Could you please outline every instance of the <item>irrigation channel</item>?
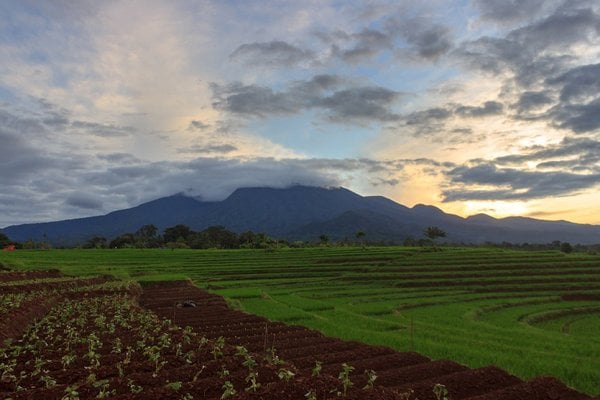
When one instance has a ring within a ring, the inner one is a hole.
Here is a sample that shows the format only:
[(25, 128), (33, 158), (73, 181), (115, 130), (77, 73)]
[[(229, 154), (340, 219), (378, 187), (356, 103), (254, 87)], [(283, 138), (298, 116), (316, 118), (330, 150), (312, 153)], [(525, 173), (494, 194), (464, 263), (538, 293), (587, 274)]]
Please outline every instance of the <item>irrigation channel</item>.
[(473, 369), (449, 360), (433, 360), (415, 352), (400, 352), (389, 348), (336, 339), (306, 328), (277, 322), (231, 309), (222, 296), (209, 293), (185, 281), (148, 283), (142, 288), (136, 283), (119, 281), (109, 277), (73, 278), (54, 272), (0, 272), (0, 340), (0, 399), (86, 399), (103, 398), (126, 399), (275, 399), (279, 400), (372, 399), (440, 399), (583, 400), (591, 397), (573, 390), (550, 376), (524, 381), (494, 366)]

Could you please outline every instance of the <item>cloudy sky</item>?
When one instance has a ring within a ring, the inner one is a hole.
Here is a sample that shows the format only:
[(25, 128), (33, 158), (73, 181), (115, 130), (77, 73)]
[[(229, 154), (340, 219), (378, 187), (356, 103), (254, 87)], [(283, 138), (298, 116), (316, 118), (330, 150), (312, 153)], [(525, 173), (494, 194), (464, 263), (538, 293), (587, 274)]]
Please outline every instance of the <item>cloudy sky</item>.
[(517, 215), (600, 224), (600, 3), (596, 1), (491, 0), (255, 1), (50, 1), (0, 0), (0, 226), (101, 214), (179, 192), (209, 200), (221, 200), (237, 187), (307, 185), (343, 186), (364, 195), (382, 194), (406, 205), (426, 203), (463, 216), (484, 212), (497, 217)]

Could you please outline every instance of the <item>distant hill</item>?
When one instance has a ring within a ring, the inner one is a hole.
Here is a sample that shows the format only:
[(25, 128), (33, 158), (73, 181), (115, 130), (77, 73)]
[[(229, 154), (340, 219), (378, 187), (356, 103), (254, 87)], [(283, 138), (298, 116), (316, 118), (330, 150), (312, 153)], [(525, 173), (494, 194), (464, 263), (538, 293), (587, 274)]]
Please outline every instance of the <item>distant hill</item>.
[(223, 201), (215, 202), (204, 202), (179, 194), (151, 201), (132, 208), (113, 212), (105, 215), (46, 223), (38, 223), (9, 226), (1, 230), (12, 239), (18, 241), (46, 239), (55, 245), (76, 245), (96, 235), (110, 239), (127, 232), (134, 232), (144, 224), (154, 224), (161, 230), (177, 224), (185, 224), (198, 231), (212, 225), (222, 225), (236, 232), (249, 230), (265, 232), (272, 236), (294, 240), (318, 240), (318, 235), (325, 234), (333, 240), (352, 239), (358, 230), (365, 231), (365, 239), (373, 241), (400, 242), (410, 236), (417, 239), (422, 238), (424, 229), (428, 226), (437, 226), (449, 233), (445, 240), (453, 242), (478, 243), (486, 242), (547, 243), (557, 240), (583, 244), (600, 244), (600, 226), (579, 224), (562, 221), (546, 221), (529, 218), (513, 217), (498, 219), (482, 214), (464, 218), (446, 213), (433, 206), (419, 205), (409, 208), (381, 196), (361, 196), (344, 188), (327, 188), (299, 186), (284, 189), (266, 188), (239, 188)]

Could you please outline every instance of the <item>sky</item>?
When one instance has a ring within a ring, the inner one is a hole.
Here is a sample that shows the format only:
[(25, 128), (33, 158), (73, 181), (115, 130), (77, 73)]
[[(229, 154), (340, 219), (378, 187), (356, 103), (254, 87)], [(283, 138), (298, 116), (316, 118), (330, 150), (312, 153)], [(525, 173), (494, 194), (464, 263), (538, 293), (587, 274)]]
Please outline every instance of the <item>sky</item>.
[(510, 0), (234, 1), (132, 1), (0, 0), (0, 226), (99, 215), (179, 192), (208, 201), (222, 200), (237, 188), (260, 186), (285, 187), (296, 184), (347, 188), (363, 195), (383, 195), (405, 205), (429, 204), (461, 216), (483, 213), (496, 217), (515, 215), (600, 225), (600, 2), (589, 0)]

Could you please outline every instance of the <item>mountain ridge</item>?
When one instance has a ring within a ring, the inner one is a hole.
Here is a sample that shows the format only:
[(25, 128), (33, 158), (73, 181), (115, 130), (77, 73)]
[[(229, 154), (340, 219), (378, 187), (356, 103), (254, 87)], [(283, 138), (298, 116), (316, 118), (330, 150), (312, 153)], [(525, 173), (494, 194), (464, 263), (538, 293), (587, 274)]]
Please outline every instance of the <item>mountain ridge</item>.
[(110, 239), (127, 232), (133, 232), (143, 225), (154, 224), (161, 230), (177, 224), (185, 224), (198, 231), (212, 225), (222, 225), (238, 233), (249, 230), (264, 232), (270, 235), (291, 240), (313, 240), (321, 234), (326, 234), (333, 240), (352, 239), (358, 230), (366, 232), (366, 240), (398, 243), (410, 237), (419, 239), (427, 226), (438, 226), (448, 233), (446, 240), (451, 242), (478, 243), (488, 242), (537, 243), (547, 243), (557, 240), (583, 244), (600, 244), (600, 225), (578, 224), (566, 221), (551, 221), (525, 217), (509, 217), (498, 219), (485, 214), (478, 214), (464, 218), (453, 214), (449, 214), (434, 206), (418, 204), (410, 208), (382, 196), (362, 196), (345, 188), (327, 188), (295, 185), (288, 188), (255, 187), (238, 188), (222, 201), (203, 201), (180, 193), (153, 200), (130, 208), (114, 211), (103, 215), (50, 222), (13, 225), (0, 229), (12, 239), (17, 241), (34, 240), (47, 240), (53, 244), (70, 246), (78, 244), (94, 236), (103, 236)]

